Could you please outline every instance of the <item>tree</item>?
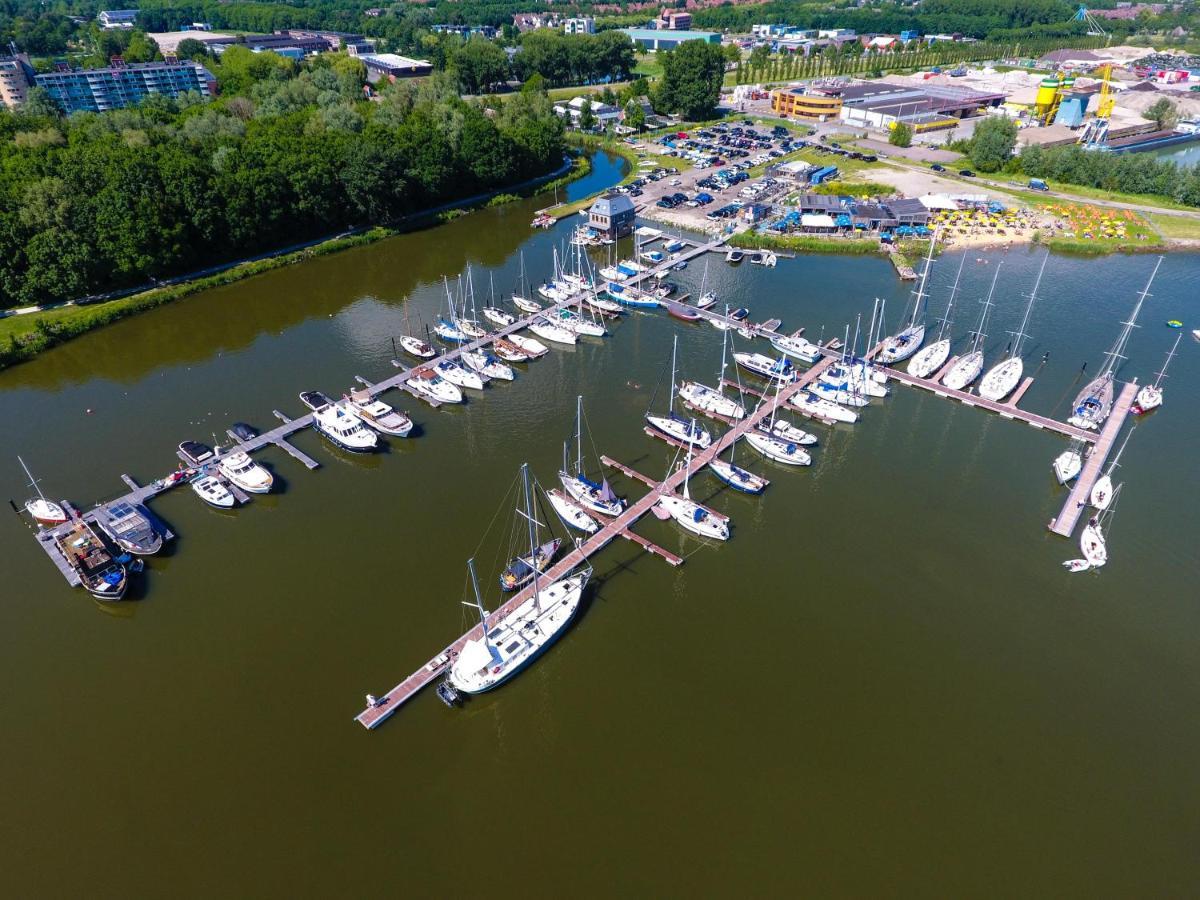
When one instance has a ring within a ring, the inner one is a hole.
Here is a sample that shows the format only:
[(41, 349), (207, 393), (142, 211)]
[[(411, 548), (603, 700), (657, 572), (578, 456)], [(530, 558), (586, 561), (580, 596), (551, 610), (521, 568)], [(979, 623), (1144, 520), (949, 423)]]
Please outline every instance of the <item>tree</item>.
[(770, 51), (768, 46), (764, 44), (754, 47), (749, 56), (749, 65), (756, 68), (760, 68), (764, 66), (768, 63), (770, 56)]
[(462, 91), (467, 94), (478, 94), (486, 92), (492, 84), (505, 80), (508, 76), (508, 61), (504, 50), (496, 44), (481, 37), (473, 37), (452, 55), (450, 67), (457, 73)]
[(594, 127), (596, 120), (592, 111), (592, 107), (590, 98), (584, 98), (583, 102), (580, 108), (579, 125), (580, 129), (584, 131), (590, 131)]
[(639, 102), (632, 100), (624, 107), (624, 124), (639, 134), (645, 128), (646, 122), (645, 112)]
[(1016, 145), (1018, 130), (1015, 122), (1005, 117), (991, 116), (977, 125), (970, 143), (969, 157), (976, 168), (983, 172), (996, 172), (1008, 162)]
[(209, 56), (208, 49), (205, 43), (199, 40), (191, 38), (187, 38), (179, 42), (176, 49), (176, 54), (179, 59), (198, 60), (204, 59)]
[(1174, 127), (1179, 118), (1176, 106), (1168, 99), (1164, 97), (1159, 99), (1144, 112), (1144, 118), (1154, 121), (1157, 129), (1162, 130)]
[(892, 145), (903, 148), (910, 147), (912, 142), (913, 132), (911, 126), (903, 122), (897, 121), (891, 129), (889, 135), (889, 141)]
[(663, 73), (654, 93), (654, 105), (656, 109), (679, 114), (690, 121), (711, 118), (719, 101), (724, 72), (724, 59), (720, 46), (697, 40), (690, 40), (681, 44), (675, 49), (661, 53)]

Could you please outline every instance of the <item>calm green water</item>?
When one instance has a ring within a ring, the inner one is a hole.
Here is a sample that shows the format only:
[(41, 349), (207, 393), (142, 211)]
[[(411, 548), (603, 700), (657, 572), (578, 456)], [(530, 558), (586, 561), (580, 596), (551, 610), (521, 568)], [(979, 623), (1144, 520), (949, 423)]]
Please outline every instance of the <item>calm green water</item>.
[(1151, 155), (1157, 158), (1174, 162), (1182, 166), (1193, 166), (1200, 161), (1200, 144), (1194, 143), (1190, 143), (1180, 146), (1169, 147), (1158, 151), (1154, 151)]
[[(1111, 563), (1098, 575), (1067, 575), (1058, 565), (1078, 550), (1044, 530), (1064, 499), (1049, 470), (1061, 439), (900, 386), (855, 426), (823, 429), (816, 464), (807, 472), (748, 462), (774, 481), (762, 499), (732, 493), (704, 474), (693, 491), (733, 517), (733, 540), (709, 548), (650, 518), (637, 530), (689, 559), (679, 570), (622, 543), (596, 557), (596, 586), (575, 628), (527, 674), (457, 713), (422, 695), (375, 734), (352, 722), (366, 691), (383, 692), (460, 632), (466, 557), (476, 553), (485, 586), (493, 585), (509, 507), (503, 500), (523, 460), (549, 485), (582, 392), (595, 448), (653, 475), (669, 465), (666, 448), (641, 434), (641, 420), (678, 333), (684, 375), (712, 376), (719, 360), (719, 332), (654, 314), (630, 314), (608, 340), (557, 351), (460, 409), (433, 412), (400, 394), (387, 397), (416, 417), (422, 434), (368, 460), (335, 453), (310, 432), (294, 441), (324, 465), (312, 474), (278, 450), (263, 454), (285, 489), (226, 515), (180, 490), (153, 505), (181, 536), (165, 557), (153, 559), (136, 599), (108, 609), (67, 588), (15, 515), (0, 517), (5, 560), (0, 612), (4, 689), (0, 718), (7, 768), (0, 864), (8, 896), (453, 896), (478, 886), (497, 896), (1183, 896), (1197, 893), (1200, 612), (1197, 605), (1196, 345), (1187, 338), (1171, 370), (1166, 406), (1138, 428), (1122, 464), (1126, 487), (1110, 535)], [(86, 504), (119, 492), (121, 471), (146, 480), (174, 468), (175, 443), (220, 432), (237, 418), (269, 427), (272, 408), (298, 414), (300, 389), (346, 390), (353, 377), (390, 374), (391, 337), (432, 316), (444, 298), (441, 277), (472, 269), (477, 294), (511, 289), (523, 248), (531, 279), (543, 275), (573, 222), (531, 236), (527, 221), (544, 197), (218, 289), (85, 337), (0, 377), (0, 480), (21, 499), (20, 451), (55, 494)], [(1153, 258), (1052, 259), (1031, 324), (1030, 366), (1050, 354), (1023, 406), (1061, 416), (1085, 359), (1095, 372)], [(712, 259), (708, 282), (731, 302), (828, 335), (881, 295), (897, 316), (908, 291), (878, 259), (803, 257), (769, 270)], [(1124, 375), (1152, 376), (1173, 338), (1165, 318), (1200, 327), (1197, 256), (1173, 255), (1164, 262)], [(998, 357), (1018, 319), (1042, 251), (1007, 252), (987, 350)], [(955, 333), (966, 335), (995, 266), (969, 259)], [(932, 306), (940, 310), (959, 258), (937, 262)], [(704, 266), (694, 262), (677, 280), (696, 291)]]

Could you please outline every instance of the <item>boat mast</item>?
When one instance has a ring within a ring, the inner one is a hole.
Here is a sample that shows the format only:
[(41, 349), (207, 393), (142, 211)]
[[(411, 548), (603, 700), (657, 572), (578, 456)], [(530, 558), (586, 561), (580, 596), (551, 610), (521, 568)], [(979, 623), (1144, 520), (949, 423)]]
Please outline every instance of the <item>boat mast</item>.
[(18, 455), (18, 460), (30, 481), (29, 486), (34, 488), (41, 500), (45, 501), (46, 499), (40, 488), (38, 480), (34, 478), (22, 458)]
[(535, 606), (541, 612), (538, 582), (538, 562), (536, 539), (536, 525), (533, 517), (529, 482), (528, 463), (523, 463), (521, 467), (525, 508), (525, 517), (527, 521), (530, 546), (530, 559), (533, 572), (533, 586)]
[(1145, 299), (1149, 296), (1150, 287), (1164, 258), (1160, 255), (1144, 289), (1140, 292), (1139, 296), (1129, 320), (1122, 323), (1124, 327), (1116, 343), (1106, 356), (1106, 362), (1098, 378), (1107, 378), (1111, 379), (1119, 365), (1119, 361), (1125, 359), (1124, 352)]
[(971, 353), (979, 352), (980, 346), (987, 335), (982, 331), (986, 325), (987, 316), (992, 303), (992, 299), (998, 278), (999, 272), (1002, 265), (1003, 261), (997, 263), (994, 273), (993, 281), (984, 302), (980, 322), (972, 340)]
[(926, 286), (939, 230), (935, 229), (930, 242), (929, 250), (918, 285), (918, 289), (914, 294), (914, 302), (912, 315), (908, 327), (916, 327), (918, 321), (924, 321), (924, 307), (927, 297)]
[(868, 332), (867, 343), (868, 352), (874, 346), (873, 341), (875, 333), (877, 317), (879, 312), (880, 300), (877, 296), (874, 300), (872, 314)]
[[(727, 330), (722, 330), (722, 342), (721, 363), (718, 375), (717, 390), (720, 391), (726, 367)], [(726, 315), (728, 315), (728, 306), (726, 306)]]
[(676, 363), (677, 341), (677, 334), (673, 340), (673, 345), (671, 369), (671, 382), (669, 396), (669, 405), (668, 412), (669, 416), (673, 416), (673, 403), (675, 391)]
[(485, 644), (490, 650), (492, 646), (488, 634), (487, 617), (488, 613), (483, 606), (474, 567), (474, 558), (470, 558), (467, 564), (473, 589), (474, 599), (474, 604), (464, 604), (467, 605), (474, 605), (477, 609), (480, 615), (481, 627)]
[(1157, 373), (1154, 385), (1155, 389), (1161, 386), (1161, 381), (1166, 377), (1166, 370), (1171, 360), (1176, 353), (1176, 350), (1183, 335), (1181, 331), (1177, 336), (1176, 340), (1171, 350), (1168, 354), (1161, 370)]
[(1010, 332), (1014, 339), (1012, 349), (1009, 354), (1009, 358), (1019, 357), (1022, 340), (1026, 337), (1025, 331), (1032, 307), (1036, 299), (1037, 291), (1050, 254), (1047, 250), (1037, 276), (1018, 331), (1014, 333)]
[(581, 432), (582, 400), (582, 395), (577, 395), (577, 427), (576, 431), (577, 449), (577, 474), (582, 474), (582, 455)]
[[(690, 478), (690, 463), (692, 455), (692, 444), (688, 441), (685, 462), (685, 477), (683, 485), (683, 495), (685, 500), (690, 500), (689, 484)], [(695, 429), (695, 420), (691, 419), (689, 429)]]
[(959, 284), (966, 257), (965, 252), (960, 259), (960, 264), (950, 294), (945, 313), (942, 318), (938, 336), (939, 340), (943, 340), (950, 325), (952, 308), (959, 288)]

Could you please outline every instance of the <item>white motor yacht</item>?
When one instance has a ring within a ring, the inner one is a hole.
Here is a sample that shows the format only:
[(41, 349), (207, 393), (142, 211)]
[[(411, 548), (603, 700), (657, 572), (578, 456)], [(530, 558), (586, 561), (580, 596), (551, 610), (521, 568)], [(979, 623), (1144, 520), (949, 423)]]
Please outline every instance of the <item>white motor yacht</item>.
[(461, 390), (455, 385), (445, 380), (429, 368), (422, 368), (414, 371), (411, 377), (407, 380), (406, 384), (420, 395), (439, 403), (463, 403), (463, 396)]
[(411, 431), (414, 424), (410, 418), (379, 399), (372, 397), (368, 391), (356, 389), (350, 393), (350, 404), (355, 413), (370, 427), (383, 434), (405, 438)]
[(575, 345), (577, 341), (576, 333), (560, 325), (554, 324), (544, 318), (533, 321), (528, 327), (530, 331), (539, 337), (545, 340), (566, 345)]
[(273, 476), (266, 468), (256, 462), (244, 451), (236, 450), (218, 458), (217, 467), (220, 474), (241, 489), (249, 493), (262, 494), (269, 493), (273, 485)]
[(808, 363), (813, 363), (821, 357), (821, 347), (797, 335), (789, 336), (780, 335), (771, 339), (772, 346), (779, 352)]
[(205, 502), (214, 507), (224, 509), (232, 509), (236, 504), (236, 498), (218, 479), (210, 475), (201, 475), (190, 482), (192, 490)]
[(858, 414), (836, 403), (814, 395), (810, 392), (802, 392), (789, 398), (788, 402), (796, 409), (805, 414), (820, 419), (826, 419), (851, 424), (858, 422)]
[(481, 350), (465, 351), (461, 354), (462, 361), (469, 367), (484, 377), (510, 381), (515, 378), (514, 370), (489, 353)]
[(484, 389), (485, 383), (484, 376), (451, 359), (440, 359), (434, 365), (439, 375), (446, 380), (457, 386), (480, 390)]

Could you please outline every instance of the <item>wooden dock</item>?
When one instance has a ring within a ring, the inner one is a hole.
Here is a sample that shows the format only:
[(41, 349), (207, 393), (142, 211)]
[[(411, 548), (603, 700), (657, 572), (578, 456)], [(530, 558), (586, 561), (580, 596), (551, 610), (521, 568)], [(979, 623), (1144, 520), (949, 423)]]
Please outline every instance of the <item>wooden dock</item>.
[[(601, 529), (578, 545), (545, 573), (545, 580), (550, 581), (561, 579), (619, 537), (628, 537), (629, 529), (656, 504), (661, 496), (678, 491), (685, 478), (685, 470), (679, 469), (654, 486), (645, 496), (627, 506), (622, 514), (602, 525)], [(445, 670), (466, 642), (482, 635), (481, 626), (477, 625), (456, 640), (354, 718), (367, 729), (375, 729), (423, 688), (435, 681)], [(770, 414), (777, 405), (782, 406), (791, 396), (807, 387), (832, 362), (829, 358), (815, 364), (796, 381), (782, 388), (778, 395), (762, 405), (693, 458), (692, 475), (699, 473), (715, 458)], [(489, 616), (489, 623), (510, 613), (532, 596), (532, 587), (518, 592)], [(645, 546), (645, 539), (630, 538)], [(637, 474), (636, 478), (643, 480), (645, 476)]]
[(1049, 524), (1049, 529), (1054, 533), (1064, 537), (1071, 537), (1080, 516), (1089, 503), (1092, 489), (1101, 472), (1114, 443), (1127, 417), (1140, 385), (1135, 382), (1127, 382), (1123, 386), (1110, 414), (1094, 443), (1081, 471), (1059, 514)]

